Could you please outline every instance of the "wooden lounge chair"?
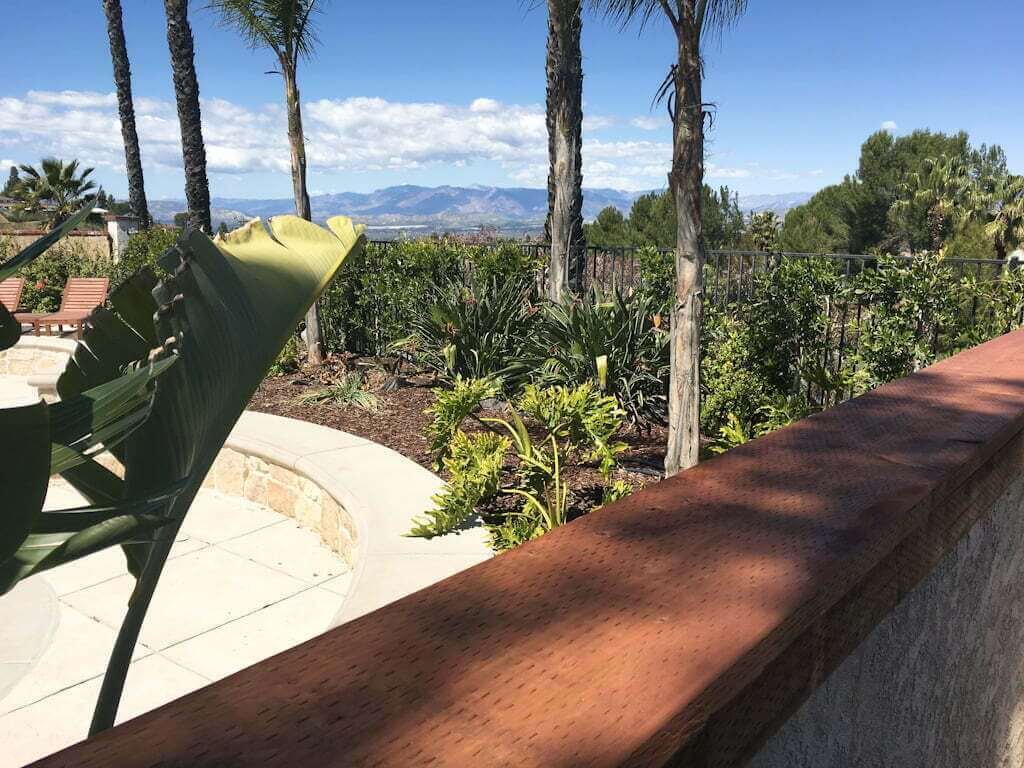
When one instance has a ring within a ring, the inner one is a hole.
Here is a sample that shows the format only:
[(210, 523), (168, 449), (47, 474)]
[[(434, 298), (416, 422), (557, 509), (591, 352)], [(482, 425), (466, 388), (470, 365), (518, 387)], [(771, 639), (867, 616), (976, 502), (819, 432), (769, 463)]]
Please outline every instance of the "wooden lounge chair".
[(89, 278), (73, 277), (68, 279), (64, 289), (60, 308), (57, 312), (43, 315), (32, 320), (35, 334), (39, 335), (42, 330), (48, 335), (61, 334), (63, 326), (69, 326), (77, 338), (81, 336), (82, 324), (94, 308), (105, 302), (109, 285), (109, 278)]
[(24, 278), (16, 277), (0, 281), (0, 304), (4, 305), (10, 313), (15, 314), (19, 306), (25, 282)]

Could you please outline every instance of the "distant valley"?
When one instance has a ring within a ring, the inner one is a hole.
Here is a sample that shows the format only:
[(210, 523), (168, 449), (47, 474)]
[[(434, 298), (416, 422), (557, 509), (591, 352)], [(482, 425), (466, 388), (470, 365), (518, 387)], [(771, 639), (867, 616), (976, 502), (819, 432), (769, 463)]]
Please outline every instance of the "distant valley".
[[(444, 186), (434, 187), (404, 185), (390, 187), (368, 193), (339, 193), (311, 196), (314, 220), (321, 221), (333, 215), (348, 215), (369, 226), (372, 235), (378, 237), (393, 235), (450, 231), (463, 232), (490, 226), (508, 235), (535, 234), (542, 230), (547, 208), (546, 189), (471, 186), (467, 187)], [(215, 228), (222, 220), (230, 227), (253, 217), (266, 217), (294, 211), (293, 202), (290, 198), (273, 199), (213, 198), (211, 210)], [(606, 189), (585, 189), (583, 217), (589, 222), (606, 206), (615, 206), (627, 214), (635, 198), (645, 193)], [(740, 196), (739, 201), (742, 210), (754, 212), (772, 210), (782, 216), (787, 210), (806, 201), (811, 193), (796, 192), (788, 194)], [(185, 210), (184, 200), (150, 200), (150, 211), (158, 221), (172, 223), (175, 214)]]

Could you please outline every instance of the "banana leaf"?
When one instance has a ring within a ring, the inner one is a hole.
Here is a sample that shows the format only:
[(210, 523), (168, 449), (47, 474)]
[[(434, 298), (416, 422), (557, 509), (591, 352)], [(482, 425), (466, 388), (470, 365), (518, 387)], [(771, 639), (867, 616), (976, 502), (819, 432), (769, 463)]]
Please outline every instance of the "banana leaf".
[[(120, 444), (119, 455), (125, 468), (124, 498), (146, 498), (177, 482), (184, 486), (168, 506), (170, 523), (157, 529), (152, 539), (128, 543), (129, 567), (139, 577), (107, 670), (91, 729), (93, 733), (112, 725), (135, 641), (167, 556), (179, 528), (210, 467), (249, 400), (310, 306), (339, 271), (345, 258), (363, 246), (362, 228), (340, 216), (327, 221), (327, 230), (292, 215), (272, 219), (267, 228), (258, 219), (214, 242), (198, 230), (185, 232), (178, 244), (163, 255), (158, 263), (170, 275), (153, 288), (156, 310), (154, 330), (145, 325), (145, 313), (119, 308), (119, 296), (112, 301), (113, 312), (86, 326), (82, 344), (57, 386), (62, 395), (105, 384), (117, 366), (99, 364), (113, 355), (129, 358), (128, 349), (116, 340), (118, 322), (132, 328), (141, 339), (161, 339), (180, 361), (162, 375), (155, 394), (151, 416)], [(84, 355), (84, 348), (96, 353), (103, 343), (110, 343), (103, 354)]]

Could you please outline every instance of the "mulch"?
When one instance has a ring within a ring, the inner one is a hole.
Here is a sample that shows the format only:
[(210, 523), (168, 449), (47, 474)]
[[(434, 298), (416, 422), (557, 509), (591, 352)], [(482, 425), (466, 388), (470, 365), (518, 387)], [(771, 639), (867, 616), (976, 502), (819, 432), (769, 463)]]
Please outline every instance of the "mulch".
[[(301, 420), (334, 428), (368, 439), (390, 448), (432, 471), (432, 457), (425, 431), (432, 418), (423, 412), (435, 401), (431, 390), (437, 383), (429, 376), (391, 376), (361, 360), (333, 358), (320, 368), (305, 368), (299, 372), (266, 378), (250, 402), (251, 409)], [(667, 434), (665, 428), (655, 427), (647, 432), (625, 427), (617, 438), (630, 447), (619, 458), (621, 468), (615, 472), (613, 479), (625, 481), (635, 489), (660, 480)], [(302, 395), (322, 390), (346, 370), (355, 368), (367, 370), (366, 387), (378, 397), (378, 409), (373, 411), (349, 405), (341, 406), (329, 401), (306, 403), (299, 401)], [(584, 464), (565, 467), (564, 477), (572, 490), (573, 506), (592, 506), (599, 502), (603, 482), (597, 469)], [(471, 419), (463, 425), (467, 433), (482, 428)], [(505, 416), (502, 411), (483, 411), (480, 416)]]

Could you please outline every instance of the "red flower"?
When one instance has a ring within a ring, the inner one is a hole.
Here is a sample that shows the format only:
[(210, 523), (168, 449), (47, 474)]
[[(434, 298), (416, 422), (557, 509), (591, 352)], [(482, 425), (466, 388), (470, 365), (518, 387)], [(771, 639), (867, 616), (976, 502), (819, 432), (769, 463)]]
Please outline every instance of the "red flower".
[(35, 284), (35, 289), (40, 291), (44, 289), (46, 284), (45, 280), (39, 279)]

